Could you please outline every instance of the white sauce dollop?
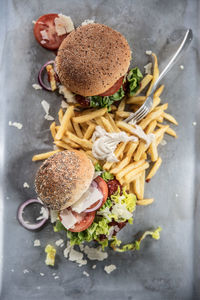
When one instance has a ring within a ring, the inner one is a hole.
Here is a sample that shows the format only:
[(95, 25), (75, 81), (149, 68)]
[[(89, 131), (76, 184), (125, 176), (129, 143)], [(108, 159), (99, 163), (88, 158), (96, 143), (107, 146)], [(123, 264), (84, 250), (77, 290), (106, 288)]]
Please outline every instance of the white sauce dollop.
[(148, 134), (147, 136), (140, 126), (136, 125), (135, 124), (135, 129), (133, 126), (133, 136), (129, 136), (123, 131), (116, 133), (109, 133), (104, 130), (101, 126), (97, 126), (94, 133), (93, 134), (92, 139), (93, 143), (92, 152), (94, 157), (100, 160), (105, 160), (109, 162), (117, 162), (118, 160), (114, 153), (118, 144), (121, 142), (127, 142), (131, 141), (134, 142), (138, 141), (138, 137), (142, 139), (146, 142), (147, 146), (149, 146), (154, 139), (155, 138), (154, 134)]

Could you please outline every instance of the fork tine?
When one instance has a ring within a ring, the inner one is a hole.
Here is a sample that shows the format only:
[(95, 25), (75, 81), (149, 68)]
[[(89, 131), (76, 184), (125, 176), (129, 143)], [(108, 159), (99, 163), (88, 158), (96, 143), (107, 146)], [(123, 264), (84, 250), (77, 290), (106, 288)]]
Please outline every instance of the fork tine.
[(133, 123), (137, 122), (136, 123), (138, 122), (145, 117), (148, 113), (148, 109), (146, 108), (145, 108), (139, 113), (141, 114), (137, 114), (139, 115), (133, 117), (129, 122)]

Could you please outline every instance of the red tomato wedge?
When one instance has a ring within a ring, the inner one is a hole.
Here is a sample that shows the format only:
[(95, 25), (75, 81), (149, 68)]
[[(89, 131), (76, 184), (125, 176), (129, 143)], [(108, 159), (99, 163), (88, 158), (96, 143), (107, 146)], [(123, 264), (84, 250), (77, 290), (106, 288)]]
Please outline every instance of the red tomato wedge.
[(69, 231), (74, 232), (79, 232), (83, 231), (89, 227), (93, 222), (95, 217), (95, 210), (94, 212), (86, 213), (82, 212), (84, 213), (79, 214), (73, 211), (72, 210), (73, 215), (79, 219), (81, 220), (75, 224), (74, 227), (75, 228), (68, 229)]
[[(41, 46), (50, 50), (54, 50), (58, 49), (63, 39), (68, 35), (66, 34), (59, 36), (57, 34), (55, 29), (55, 25), (54, 21), (57, 16), (58, 18), (58, 14), (48, 14), (41, 16), (36, 22), (36, 23), (34, 26), (34, 34), (36, 39)], [(41, 31), (43, 31), (44, 29), (47, 35), (48, 35), (48, 39), (43, 39), (42, 36)]]
[(98, 185), (98, 186), (102, 193), (103, 194), (103, 198), (102, 205), (105, 203), (108, 197), (108, 188), (107, 184), (104, 180), (104, 179), (99, 176), (94, 179), (94, 180)]
[(100, 96), (104, 97), (105, 96), (110, 96), (114, 94), (119, 90), (123, 83), (124, 76), (120, 77), (118, 81), (109, 89), (103, 93), (98, 96)]

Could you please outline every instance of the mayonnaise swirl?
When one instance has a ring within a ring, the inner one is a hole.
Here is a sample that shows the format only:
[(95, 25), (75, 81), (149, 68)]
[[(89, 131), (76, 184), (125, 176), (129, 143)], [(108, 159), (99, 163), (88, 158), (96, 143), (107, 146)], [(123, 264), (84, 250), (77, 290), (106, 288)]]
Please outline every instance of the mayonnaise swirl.
[(117, 162), (118, 160), (114, 153), (118, 144), (121, 142), (130, 142), (128, 141), (136, 142), (138, 141), (138, 137), (146, 141), (147, 146), (149, 146), (151, 142), (152, 142), (154, 138), (153, 134), (146, 135), (140, 126), (136, 125), (135, 124), (135, 129), (133, 126), (133, 136), (129, 136), (123, 131), (115, 133), (109, 133), (104, 130), (100, 125), (96, 127), (92, 137), (93, 144), (92, 151), (94, 157), (99, 160), (105, 160), (109, 162)]

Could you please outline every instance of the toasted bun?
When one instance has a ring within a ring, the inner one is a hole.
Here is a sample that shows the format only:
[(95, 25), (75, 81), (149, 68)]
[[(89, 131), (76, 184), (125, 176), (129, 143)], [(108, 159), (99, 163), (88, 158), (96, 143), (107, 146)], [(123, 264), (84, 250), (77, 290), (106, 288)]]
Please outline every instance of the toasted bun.
[(35, 186), (38, 196), (44, 203), (48, 207), (54, 210), (62, 210), (70, 206), (74, 203), (79, 200), (89, 187), (93, 179), (94, 173), (94, 168), (92, 163), (85, 154), (79, 151), (75, 150), (71, 150), (69, 151), (65, 151), (59, 152), (55, 154), (46, 160), (44, 162), (37, 172), (35, 180)]
[(87, 24), (89, 25), (82, 26), (72, 32), (65, 38), (60, 46), (56, 60), (56, 66), (59, 78), (62, 84), (75, 93), (84, 96), (91, 96), (100, 94), (106, 91), (114, 85), (118, 79), (126, 73), (129, 67), (131, 56), (130, 48), (127, 41), (123, 35), (109, 27), (101, 24)]

